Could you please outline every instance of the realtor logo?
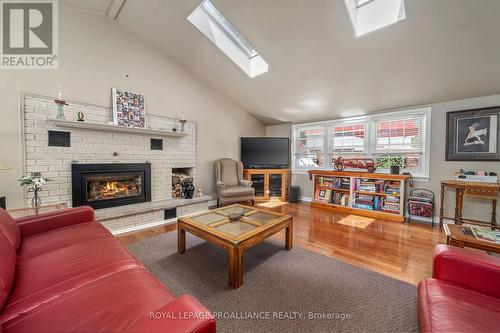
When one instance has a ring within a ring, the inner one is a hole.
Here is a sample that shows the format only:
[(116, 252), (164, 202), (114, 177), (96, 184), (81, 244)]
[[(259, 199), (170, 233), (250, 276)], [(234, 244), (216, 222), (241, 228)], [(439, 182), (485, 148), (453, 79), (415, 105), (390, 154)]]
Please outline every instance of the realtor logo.
[(57, 69), (58, 65), (58, 59), (57, 55), (58, 47), (58, 11), (57, 0), (31, 1), (0, 0), (1, 14), (1, 60), (0, 67), (3, 69)]

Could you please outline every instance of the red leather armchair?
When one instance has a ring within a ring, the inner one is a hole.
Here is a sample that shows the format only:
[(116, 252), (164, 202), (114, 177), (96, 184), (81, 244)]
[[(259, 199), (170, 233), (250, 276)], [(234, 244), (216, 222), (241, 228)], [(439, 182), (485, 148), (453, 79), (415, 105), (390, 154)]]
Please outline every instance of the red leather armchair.
[(209, 311), (190, 295), (175, 296), (144, 268), (110, 232), (94, 220), (94, 211), (89, 207), (81, 207), (14, 220), (4, 210), (0, 209), (0, 333), (25, 332), (192, 332), (196, 333), (215, 332), (215, 322)]
[(500, 332), (500, 258), (482, 253), (445, 245), (438, 245), (435, 250), (433, 272), (433, 277), (425, 279), (418, 284), (418, 309), (420, 332)]

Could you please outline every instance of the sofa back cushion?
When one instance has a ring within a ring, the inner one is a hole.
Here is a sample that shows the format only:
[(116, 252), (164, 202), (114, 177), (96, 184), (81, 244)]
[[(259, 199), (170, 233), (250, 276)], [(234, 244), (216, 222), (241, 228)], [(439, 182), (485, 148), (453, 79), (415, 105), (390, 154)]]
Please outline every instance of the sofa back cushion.
[(4, 307), (10, 293), (13, 283), (15, 270), (16, 258), (16, 253), (13, 248), (9, 240), (5, 237), (4, 233), (0, 231), (0, 311)]
[(4, 209), (0, 208), (0, 232), (4, 234), (5, 238), (9, 241), (14, 250), (17, 251), (20, 245), (21, 241), (20, 235), (20, 231), (15, 221)]

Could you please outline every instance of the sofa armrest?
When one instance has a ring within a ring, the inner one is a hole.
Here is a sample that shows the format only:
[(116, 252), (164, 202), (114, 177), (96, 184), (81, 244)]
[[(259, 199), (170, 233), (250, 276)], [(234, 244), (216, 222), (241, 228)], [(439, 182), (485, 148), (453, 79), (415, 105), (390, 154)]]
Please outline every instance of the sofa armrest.
[(88, 222), (93, 222), (95, 218), (94, 210), (88, 206), (82, 206), (75, 208), (69, 208), (60, 210), (16, 219), (16, 222), (20, 230), (22, 236), (24, 237), (59, 228), (70, 225)]
[(189, 295), (185, 294), (176, 299), (157, 311), (146, 314), (146, 318), (138, 322), (127, 332), (132, 333), (163, 333), (167, 332), (178, 333), (182, 332), (197, 333), (216, 333), (216, 325), (215, 320), (211, 313), (200, 303), (196, 299)]
[(433, 277), (442, 280), (447, 281), (478, 292), (498, 298), (500, 298), (500, 284), (496, 282), (500, 281), (500, 258), (495, 257), (484, 253), (476, 252), (456, 247), (445, 245), (437, 245), (435, 251), (434, 256)]
[(240, 186), (249, 187), (253, 186), (252, 185), (252, 181), (241, 179), (239, 179), (239, 182)]

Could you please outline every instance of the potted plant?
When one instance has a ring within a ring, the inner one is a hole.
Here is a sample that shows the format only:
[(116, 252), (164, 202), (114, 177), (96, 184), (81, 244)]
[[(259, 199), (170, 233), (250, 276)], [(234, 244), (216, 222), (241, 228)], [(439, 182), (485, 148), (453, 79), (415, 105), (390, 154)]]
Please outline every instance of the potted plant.
[(42, 190), (43, 185), (53, 180), (42, 176), (40, 173), (35, 172), (28, 176), (24, 176), (19, 179), (20, 186), (28, 186), (28, 192), (33, 192), (34, 195), (32, 199), (32, 207), (37, 213), (41, 205), (42, 201), (38, 193)]
[(402, 155), (382, 155), (377, 158), (377, 167), (379, 168), (386, 169), (390, 169), (391, 174), (400, 174), (400, 168), (402, 167), (406, 167), (406, 157)]

